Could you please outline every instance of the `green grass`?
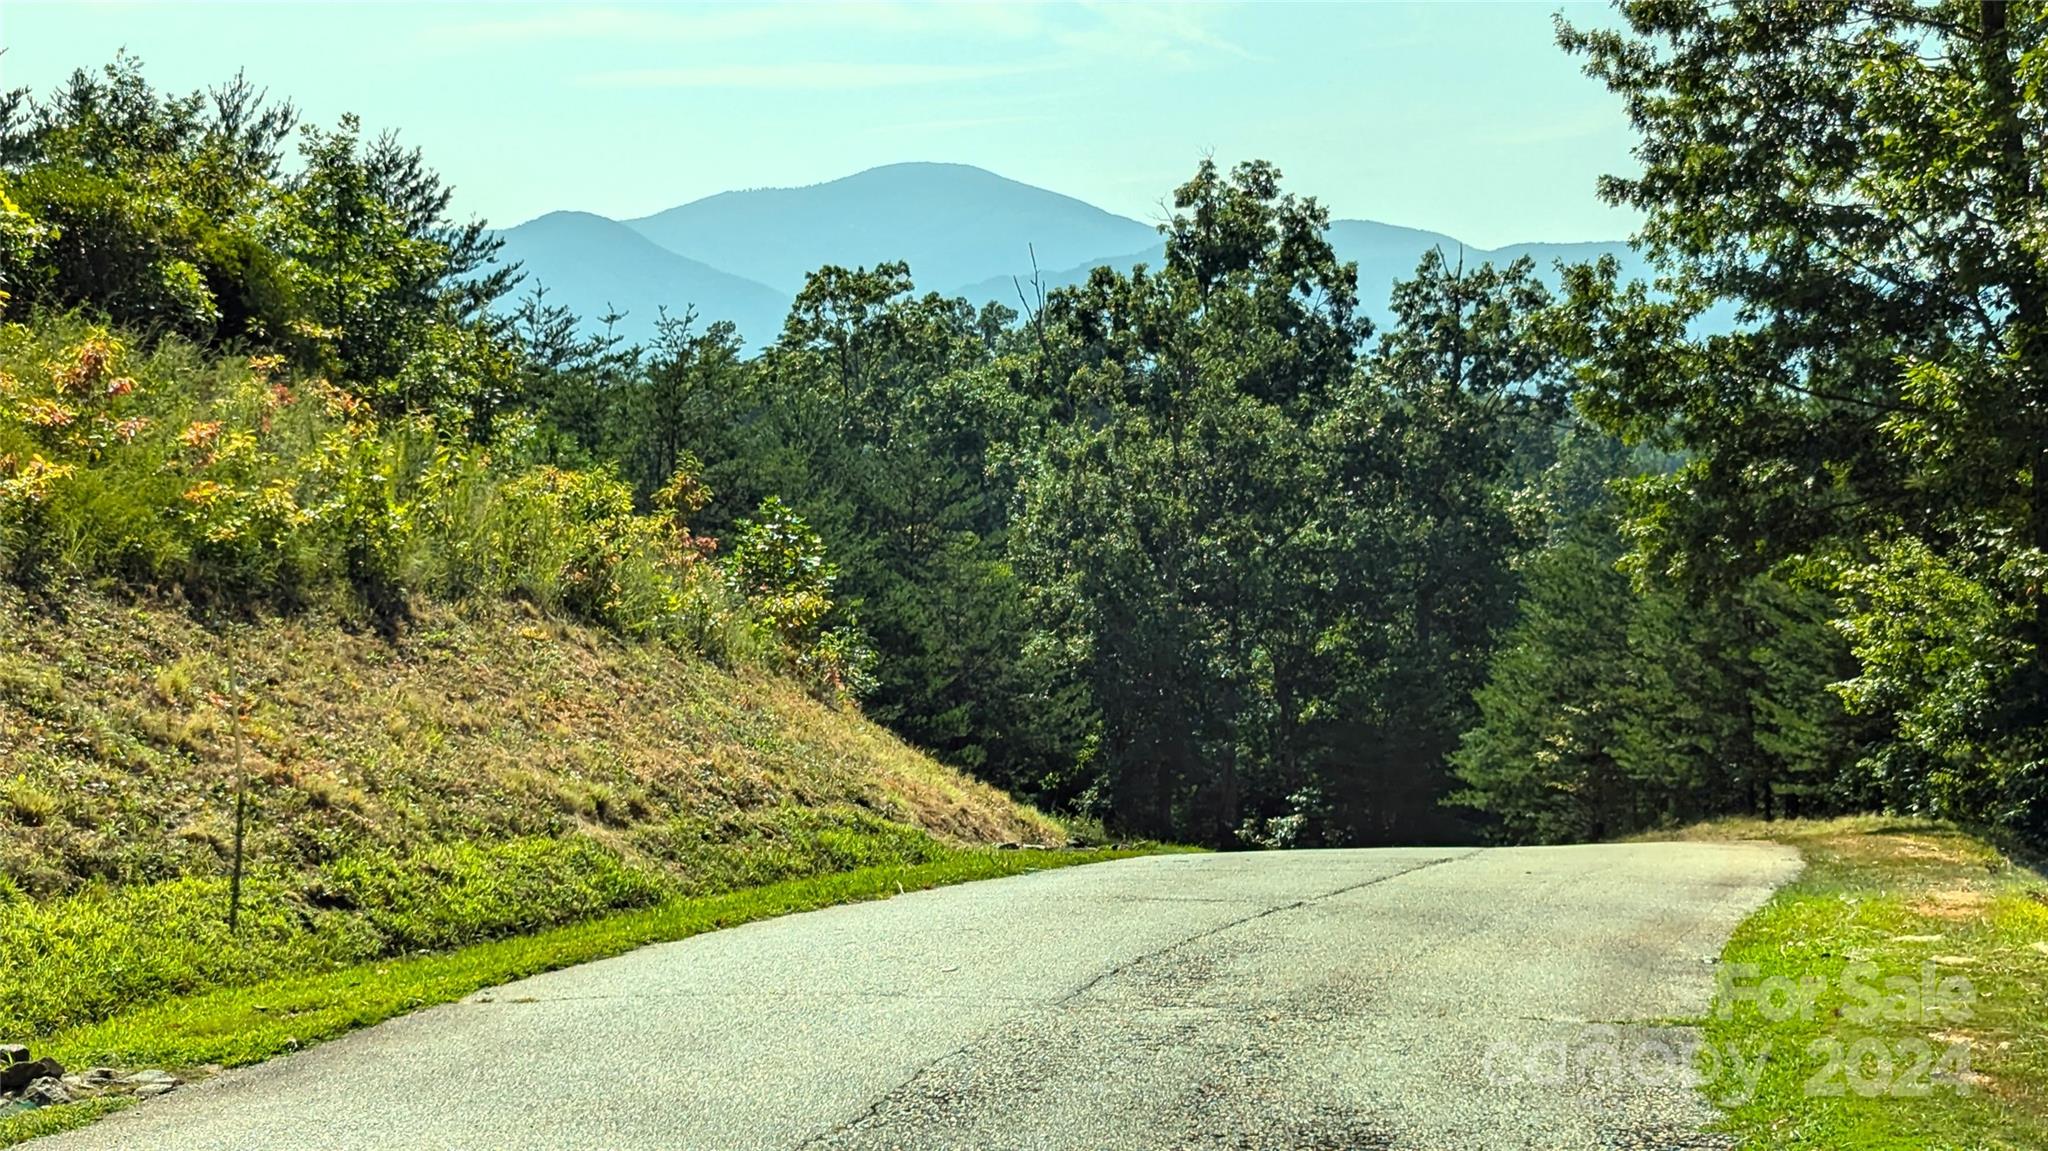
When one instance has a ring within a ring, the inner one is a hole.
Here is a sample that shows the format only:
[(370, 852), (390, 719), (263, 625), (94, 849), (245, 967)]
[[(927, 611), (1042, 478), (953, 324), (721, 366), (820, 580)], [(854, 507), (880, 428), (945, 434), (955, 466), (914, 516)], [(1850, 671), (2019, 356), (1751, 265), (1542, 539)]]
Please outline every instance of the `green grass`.
[(0, 1035), (31, 1038), (74, 1027), (170, 996), (423, 951), (438, 950), (558, 926), (611, 911), (659, 903), (673, 891), (666, 878), (630, 867), (589, 839), (525, 839), (485, 844), (463, 843), (429, 847), (402, 858), (378, 853), (346, 856), (305, 879), (265, 873), (246, 882), (237, 932), (225, 924), (229, 882), (219, 877), (194, 877), (128, 887), (98, 886), (61, 898), (0, 900)]
[(0, 1148), (73, 1129), (124, 1108), (134, 1101), (131, 1096), (101, 1098), (63, 1106), (15, 1113), (0, 1117)]
[[(1864, 819), (1717, 826), (1704, 833), (1713, 837), (1773, 838), (1799, 847), (1808, 870), (1738, 928), (1723, 953), (1723, 987), (1772, 988), (1772, 998), (1723, 994), (1704, 1024), (1709, 1070), (1722, 1069), (1708, 1084), (1709, 1095), (1728, 1108), (1726, 1126), (1744, 1149), (1796, 1148), (1919, 1151), (2016, 1151), (2048, 1144), (2048, 882), (1977, 838), (1932, 822)], [(1752, 1092), (1730, 1066), (1730, 1051), (1749, 1062), (1764, 1057)], [(1794, 998), (1779, 994), (1804, 980), (1813, 990)]]
[[(478, 990), (538, 973), (774, 916), (968, 881), (1146, 854), (1153, 848), (1046, 851), (952, 850), (939, 860), (906, 866), (883, 866), (793, 880), (716, 895), (681, 898), (576, 924), (439, 953), (356, 965), (332, 971), (291, 975), (249, 985), (172, 998), (58, 1032), (36, 1044), (37, 1055), (51, 1055), (68, 1066), (191, 1068), (243, 1065), (302, 1048), (419, 1008), (454, 1001)], [(0, 1118), (0, 1147), (88, 1122), (113, 1108), (103, 1100)]]

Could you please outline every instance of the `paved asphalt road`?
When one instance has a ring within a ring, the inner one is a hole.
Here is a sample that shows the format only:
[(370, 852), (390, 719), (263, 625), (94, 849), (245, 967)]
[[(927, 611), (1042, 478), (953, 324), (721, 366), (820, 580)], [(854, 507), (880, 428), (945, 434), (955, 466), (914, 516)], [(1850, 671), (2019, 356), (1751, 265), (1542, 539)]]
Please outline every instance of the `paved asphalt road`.
[(1702, 1013), (1714, 988), (1711, 960), (1734, 925), (1799, 867), (1792, 851), (1766, 845), (1646, 844), (1528, 849), (1404, 849), (1152, 857), (991, 881), (766, 921), (526, 980), (168, 1095), (36, 1148), (230, 1149), (740, 1149), (855, 1148), (1212, 1149), (1691, 1148), (1721, 1145), (1695, 1131), (1713, 1117), (1676, 1066), (1650, 1057), (1684, 1034), (1641, 1022)]

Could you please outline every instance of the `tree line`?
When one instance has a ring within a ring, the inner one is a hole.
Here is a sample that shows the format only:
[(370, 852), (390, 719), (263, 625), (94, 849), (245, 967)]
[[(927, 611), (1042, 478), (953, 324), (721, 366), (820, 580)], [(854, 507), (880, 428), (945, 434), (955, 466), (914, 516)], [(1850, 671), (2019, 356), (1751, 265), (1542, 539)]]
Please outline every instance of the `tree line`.
[(1394, 291), (1384, 331), (1363, 317), (1355, 268), (1333, 257), (1324, 210), (1265, 163), (1203, 164), (1174, 194), (1161, 263), (1051, 291), (1021, 283), (1015, 309), (921, 293), (902, 263), (814, 272), (773, 343), (749, 358), (732, 328), (678, 311), (647, 346), (627, 346), (520, 283), (481, 224), (450, 219), (450, 193), (416, 153), (358, 128), (308, 129), (242, 81), (185, 98), (156, 93), (128, 58), (41, 99), (19, 92), (0, 102), (0, 269), (11, 319), (83, 310), (129, 332), (274, 353), (348, 384), (385, 412), (429, 416), (438, 437), (617, 478), (642, 512), (688, 505), (688, 530), (705, 552), (742, 542), (839, 680), (904, 737), (1000, 785), (1128, 832), (1231, 846), (1600, 838), (1728, 812), (1772, 816), (1880, 809), (1940, 815), (2042, 835), (2048, 696), (2048, 344), (2044, 344), (2042, 15), (2035, 4), (1829, 1), (1802, 5), (1624, 3), (1615, 28), (1559, 27), (1560, 44), (1617, 94), (1637, 133), (1640, 173), (1604, 180), (1602, 195), (1639, 212), (1656, 283), (1622, 283), (1615, 265), (1491, 267), (1432, 252)]

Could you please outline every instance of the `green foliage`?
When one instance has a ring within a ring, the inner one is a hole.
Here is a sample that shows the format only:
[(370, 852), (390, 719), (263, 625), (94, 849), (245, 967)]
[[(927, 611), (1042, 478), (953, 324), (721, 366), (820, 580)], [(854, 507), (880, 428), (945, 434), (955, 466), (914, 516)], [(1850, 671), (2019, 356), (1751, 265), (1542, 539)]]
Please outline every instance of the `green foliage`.
[(857, 695), (871, 686), (872, 654), (854, 623), (825, 626), (836, 608), (831, 593), (839, 571), (825, 559), (823, 540), (776, 496), (762, 502), (753, 518), (741, 521), (724, 570), (751, 607), (797, 656), (798, 668), (809, 681), (829, 695)]
[(836, 608), (818, 639), (820, 672), (860, 691), (866, 709), (918, 744), (1001, 785), (1036, 791), (1070, 759), (1074, 727), (1052, 699), (1066, 700), (1042, 663), (1024, 656), (1030, 630), (1021, 585), (1004, 547), (1017, 457), (1028, 434), (1027, 401), (1012, 385), (1023, 360), (1001, 346), (1000, 324), (957, 301), (911, 294), (906, 269), (887, 265), (873, 269), (822, 268), (809, 282), (781, 340), (753, 364), (740, 363), (730, 333), (715, 326), (701, 338), (682, 323), (668, 325), (636, 375), (614, 390), (619, 431), (610, 440), (643, 491), (653, 489), (681, 451), (702, 460), (702, 478), (716, 493), (700, 516), (709, 532), (722, 534), (774, 497), (816, 531), (839, 574), (831, 592)]
[(825, 560), (821, 538), (777, 497), (770, 497), (761, 504), (753, 518), (740, 523), (727, 568), (738, 587), (761, 611), (770, 624), (793, 642), (814, 633), (831, 609), (831, 589), (838, 576), (837, 569)]
[[(1610, 430), (1681, 449), (1683, 467), (1634, 489), (1627, 527), (1642, 567), (1722, 591), (1787, 563), (1826, 573), (1861, 668), (1845, 676), (1845, 696), (1879, 730), (1846, 783), (1877, 802), (1998, 822), (2040, 836), (2048, 821), (2048, 587), (2037, 575), (2048, 561), (2048, 290), (2038, 215), (2044, 167), (2041, 76), (2048, 73), (2048, 20), (2036, 2), (1930, 4), (1622, 5), (1623, 27), (1562, 30), (1561, 41), (1622, 99), (1640, 135), (1641, 175), (1606, 180), (1606, 198), (1645, 213), (1642, 241), (1668, 274), (1661, 295), (1615, 285), (1612, 272), (1580, 271), (1573, 282), (1588, 410)], [(1729, 332), (1694, 322), (1717, 302), (1739, 320)]]
[(520, 597), (594, 623), (724, 658), (754, 655), (747, 607), (703, 559), (701, 544), (677, 516), (637, 513), (630, 488), (606, 472), (578, 472), (525, 462), (528, 425), (512, 421), (492, 446), (446, 440), (427, 417), (378, 420), (363, 401), (319, 379), (282, 379), (275, 359), (219, 362), (172, 340), (141, 356), (112, 334), (74, 324), (0, 327), (0, 499), (11, 513), (0, 524), (0, 562), (24, 579), (43, 569), (180, 588), (200, 603), (265, 598), (287, 606), (339, 595), (388, 621), (403, 615), (408, 595)]
[(1946, 556), (1911, 538), (1884, 542), (1869, 560), (1848, 566), (1842, 575), (1843, 593), (1851, 608), (1840, 623), (1859, 664), (1839, 689), (1852, 711), (1886, 720), (1894, 732), (1856, 771), (1856, 783), (1890, 809), (2026, 828), (2048, 782), (2036, 764), (2033, 736), (2025, 729), (2001, 733), (1991, 724), (2027, 702), (2014, 696), (2029, 686), (2025, 618), (2026, 584), (2041, 578), (2028, 570), (1968, 571), (1969, 553)]
[(37, 220), (19, 206), (8, 194), (6, 181), (0, 177), (0, 313), (4, 313), (7, 304), (30, 276), (33, 262), (40, 248), (51, 239), (55, 232), (54, 228)]
[(1528, 569), (1529, 590), (1476, 699), (1480, 722), (1466, 734), (1453, 763), (1466, 787), (1456, 801), (1493, 815), (1503, 837), (1518, 841), (1567, 842), (1625, 830), (1640, 819), (1642, 803), (1619, 759), (1623, 709), (1631, 704), (1631, 672), (1638, 670), (1629, 650), (1628, 616), (1616, 608), (1632, 599), (1627, 578), (1614, 569), (1614, 548), (1591, 532), (1558, 542), (1533, 560)]
[(1831, 625), (1827, 597), (1761, 576), (1725, 597), (1703, 604), (1664, 584), (1634, 585), (1617, 567), (1623, 545), (1612, 533), (1585, 524), (1531, 560), (1519, 620), (1506, 634), (1477, 698), (1478, 720), (1452, 761), (1466, 786), (1454, 799), (1491, 816), (1495, 835), (1514, 841), (1557, 842), (1607, 838), (1728, 813), (1793, 816), (1840, 809), (1857, 799), (1852, 765), (1868, 734), (1829, 690), (1849, 666), (1849, 652)]
[(124, 54), (96, 74), (81, 70), (45, 100), (18, 89), (0, 96), (0, 167), (10, 199), (0, 272), (18, 318), (26, 306), (52, 311), (87, 310), (126, 330), (211, 344), (260, 344), (284, 353), (300, 368), (342, 378), (386, 413), (434, 413), (485, 440), (516, 389), (516, 353), (484, 309), (512, 287), (514, 270), (494, 265), (500, 243), (477, 222), (458, 224), (447, 217), (450, 191), (421, 159), (389, 135), (365, 142), (353, 116), (330, 131), (303, 126), (296, 171), (283, 174), (284, 144), (298, 125), (297, 113), (241, 79), (184, 97), (159, 93), (146, 82), (138, 59)]
[(1620, 284), (1616, 264), (1564, 269), (1555, 295), (1530, 263), (1472, 268), (1433, 252), (1393, 292), (1393, 323), (1375, 339), (1315, 202), (1286, 192), (1271, 164), (1204, 165), (1175, 194), (1163, 264), (1023, 298), (1024, 314), (918, 293), (907, 265), (818, 269), (773, 345), (750, 361), (731, 326), (664, 315), (650, 347), (590, 333), (539, 289), (493, 312), (515, 282), (483, 225), (450, 220), (448, 191), (418, 154), (347, 119), (300, 133), (296, 169), (281, 171), (296, 115), (240, 81), (189, 98), (156, 94), (127, 56), (41, 100), (0, 100), (0, 288), (18, 325), (0, 329), (0, 562), (25, 587), (82, 575), (181, 589), (201, 603), (346, 601), (395, 627), (412, 597), (518, 597), (626, 635), (786, 668), (980, 776), (1139, 833), (1239, 845), (1603, 836), (1729, 810), (1769, 815), (1873, 805), (2048, 828), (2048, 289), (2041, 285), (2039, 104), (2048, 57), (2036, 3), (1920, 6), (1622, 4), (1622, 27), (1559, 33), (1634, 117), (1645, 168), (1602, 189), (1641, 214), (1658, 284)]
[(292, 108), (270, 104), (240, 78), (204, 96), (171, 97), (158, 94), (144, 80), (138, 60), (123, 54), (96, 75), (80, 70), (44, 103), (18, 90), (0, 98), (0, 164), (9, 172), (20, 207), (48, 233), (10, 276), (24, 302), (70, 307), (87, 303), (124, 325), (198, 338), (287, 337), (291, 306), (283, 254), (266, 249), (260, 235), (269, 224), (282, 142), (296, 118)]
[(1343, 499), (1332, 508), (1332, 579), (1347, 601), (1341, 623), (1319, 639), (1317, 652), (1328, 664), (1312, 713), (1331, 755), (1317, 794), (1332, 810), (1336, 840), (1465, 837), (1470, 831), (1435, 813), (1448, 788), (1446, 761), (1461, 733), (1477, 721), (1472, 695), (1488, 674), (1486, 661), (1513, 615), (1527, 555), (1556, 524), (1545, 515), (1545, 491), (1557, 451), (1561, 357), (1548, 326), (1552, 301), (1526, 261), (1504, 268), (1465, 269), (1433, 251), (1394, 293), (1396, 320), (1318, 435)]
[(1325, 569), (1330, 537), (1317, 505), (1330, 491), (1314, 443), (1314, 423), (1350, 381), (1368, 325), (1356, 313), (1355, 269), (1337, 263), (1321, 233), (1328, 217), (1318, 205), (1281, 193), (1275, 169), (1250, 163), (1226, 175), (1207, 164), (1176, 195), (1164, 268), (1119, 275), (1100, 269), (1084, 287), (1054, 294), (1041, 318), (1048, 361), (1041, 393), (1055, 420), (1023, 478), (1023, 513), (1011, 540), (1048, 648), (1087, 689), (1095, 710), (1092, 797), (1118, 824), (1145, 833), (1232, 843), (1247, 815), (1295, 789), (1312, 739), (1303, 729), (1304, 665), (1330, 615)]

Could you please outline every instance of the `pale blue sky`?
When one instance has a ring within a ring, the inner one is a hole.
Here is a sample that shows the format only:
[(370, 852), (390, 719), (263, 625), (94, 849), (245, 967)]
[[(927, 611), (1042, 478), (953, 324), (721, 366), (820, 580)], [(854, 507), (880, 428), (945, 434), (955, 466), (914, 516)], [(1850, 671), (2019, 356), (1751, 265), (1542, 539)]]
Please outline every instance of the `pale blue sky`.
[(1596, 176), (1631, 167), (1629, 130), (1616, 101), (1553, 45), (1551, 14), (1604, 21), (1604, 8), (1558, 3), (1094, 5), (384, 4), (56, 4), (0, 0), (0, 82), (45, 90), (76, 66), (101, 64), (122, 46), (142, 56), (158, 85), (185, 91), (241, 68), (324, 123), (353, 110), (373, 128), (397, 127), (457, 186), (459, 207), (505, 226), (560, 207), (631, 218), (727, 188), (810, 183), (905, 159), (971, 163), (1147, 220), (1205, 153), (1227, 161), (1260, 156), (1280, 164), (1292, 189), (1320, 197), (1336, 214), (1440, 230), (1484, 247), (1514, 241), (1622, 238), (1633, 221), (1595, 198)]

